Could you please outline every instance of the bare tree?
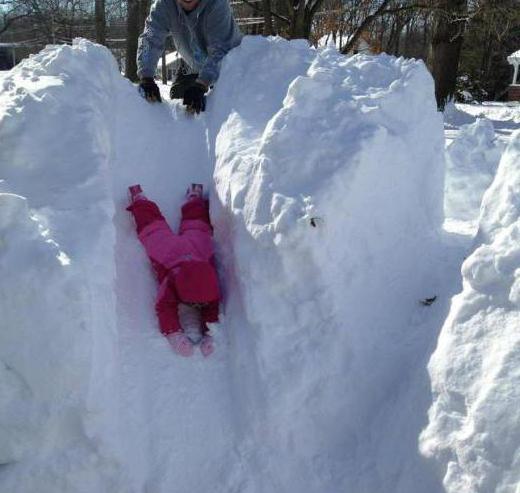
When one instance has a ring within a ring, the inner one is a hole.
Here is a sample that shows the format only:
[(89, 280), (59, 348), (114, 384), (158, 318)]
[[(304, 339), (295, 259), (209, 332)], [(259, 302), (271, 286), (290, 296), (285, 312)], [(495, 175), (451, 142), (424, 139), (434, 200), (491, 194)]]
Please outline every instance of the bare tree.
[(15, 25), (15, 23), (19, 21), (28, 17), (28, 13), (17, 13), (17, 9), (13, 9), (3, 13), (2, 23), (0, 27), (0, 35), (7, 31)]
[(106, 44), (106, 29), (105, 6), (105, 0), (95, 0), (95, 16), (96, 38), (96, 42), (102, 44)]
[(309, 39), (311, 34), (312, 23), (315, 15), (323, 3), (323, 0), (286, 0), (288, 16), (290, 21), (289, 28), (289, 37), (292, 39), (296, 39), (300, 38)]
[(262, 8), (264, 20), (263, 34), (266, 36), (274, 35), (273, 27), (272, 18), (272, 13), (271, 0), (262, 0)]
[[(248, 0), (240, 0), (245, 4), (249, 6), (254, 10), (262, 14), (264, 18), (264, 34), (274, 33), (286, 36), (291, 39), (310, 39), (314, 17), (325, 0), (284, 0), (278, 1), (266, 0), (262, 0), (262, 8), (255, 5), (254, 1)], [(278, 22), (278, 29), (274, 29), (272, 23), (272, 17)], [(283, 27), (281, 29), (279, 22), (281, 22)]]
[(464, 33), (468, 19), (467, 0), (436, 0), (435, 6), (437, 9), (434, 15), (434, 20), (432, 42), (432, 70), (435, 83), (435, 94), (439, 110), (443, 110), (448, 100), (453, 97), (455, 93), (459, 62)]
[(127, 20), (126, 43), (126, 55), (125, 76), (131, 80), (136, 81), (138, 80), (137, 71), (137, 64), (136, 59), (137, 55), (138, 39), (140, 33), (139, 0), (127, 0)]
[(500, 98), (507, 90), (510, 80), (511, 68), (507, 63), (506, 59), (508, 55), (517, 50), (520, 45), (520, 0), (481, 0), (470, 6), (470, 20), (466, 29), (465, 38), (461, 53), (460, 73), (465, 76), (462, 82), (462, 88), (471, 92), (477, 99), (490, 98)]
[(1, 6), (6, 15), (3, 31), (11, 30), (11, 32), (15, 32), (15, 26), (23, 22), (23, 30), (31, 32), (31, 36), (40, 38), (42, 43), (57, 43), (68, 40), (87, 24), (93, 27), (92, 23), (93, 5), (91, 0), (2, 0)]
[[(387, 8), (391, 1), (392, 0), (384, 0), (377, 5), (377, 7), (370, 14), (365, 16), (361, 23), (359, 24), (346, 44), (342, 50), (342, 53), (346, 54), (353, 50), (354, 47), (365, 30), (367, 30), (370, 25), (375, 19), (383, 14)], [(369, 2), (373, 4), (377, 2)]]

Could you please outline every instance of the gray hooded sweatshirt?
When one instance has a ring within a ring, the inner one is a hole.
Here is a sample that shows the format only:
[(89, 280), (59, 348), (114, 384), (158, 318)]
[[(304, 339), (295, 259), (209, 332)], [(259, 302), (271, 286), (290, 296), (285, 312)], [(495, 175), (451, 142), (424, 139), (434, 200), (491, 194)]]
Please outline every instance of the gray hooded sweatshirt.
[(176, 0), (156, 0), (152, 6), (144, 30), (139, 39), (137, 57), (138, 77), (154, 77), (158, 61), (164, 48), (164, 42), (167, 35), (172, 34), (175, 45), (180, 55), (198, 77), (211, 85), (218, 79), (221, 60), (229, 51), (240, 43), (242, 36), (234, 20), (228, 0), (201, 0), (196, 8), (188, 14), (177, 4)]

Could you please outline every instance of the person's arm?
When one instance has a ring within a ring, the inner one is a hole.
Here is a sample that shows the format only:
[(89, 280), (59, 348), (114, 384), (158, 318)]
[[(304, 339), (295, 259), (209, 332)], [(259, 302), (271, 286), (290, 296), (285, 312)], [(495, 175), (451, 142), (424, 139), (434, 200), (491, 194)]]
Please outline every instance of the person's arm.
[(155, 74), (158, 61), (164, 49), (165, 39), (169, 32), (170, 28), (170, 9), (173, 8), (171, 0), (156, 0), (152, 6), (143, 31), (139, 38), (137, 56), (137, 75), (142, 79), (153, 78)]
[(214, 5), (210, 9), (207, 14), (204, 29), (208, 55), (206, 61), (199, 74), (198, 81), (207, 86), (212, 85), (218, 78), (220, 70), (220, 63), (222, 59), (229, 51), (240, 43), (242, 36), (234, 20), (228, 0), (216, 0)]

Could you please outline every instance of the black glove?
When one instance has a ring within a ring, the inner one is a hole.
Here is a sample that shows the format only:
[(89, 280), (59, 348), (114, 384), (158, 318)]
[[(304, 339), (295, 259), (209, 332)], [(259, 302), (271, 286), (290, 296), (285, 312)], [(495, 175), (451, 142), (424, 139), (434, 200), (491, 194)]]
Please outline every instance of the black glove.
[(191, 112), (200, 113), (201, 111), (205, 111), (206, 103), (206, 99), (205, 94), (208, 88), (203, 84), (199, 82), (195, 81), (185, 90), (183, 99), (183, 103), (186, 107), (187, 111)]
[(149, 102), (162, 102), (159, 89), (153, 78), (144, 78), (140, 81), (139, 88), (140, 94)]

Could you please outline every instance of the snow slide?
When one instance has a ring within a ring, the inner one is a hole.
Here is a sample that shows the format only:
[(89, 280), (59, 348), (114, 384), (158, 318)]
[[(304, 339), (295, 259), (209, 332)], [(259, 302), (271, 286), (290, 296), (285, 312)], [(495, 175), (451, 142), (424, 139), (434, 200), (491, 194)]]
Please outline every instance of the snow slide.
[[(80, 39), (71, 46), (48, 47), (2, 79), (0, 139), (0, 240), (2, 329), (0, 333), (2, 392), (0, 396), (0, 491), (37, 492), (245, 492), (410, 492), (420, 477), (425, 491), (437, 492), (435, 480), (418, 454), (416, 442), (425, 407), (425, 376), (414, 377), (428, 355), (445, 302), (426, 310), (417, 301), (441, 289), (444, 275), (438, 233), (442, 219), (443, 157), (442, 119), (435, 109), (431, 78), (422, 63), (385, 56), (345, 58), (332, 47), (317, 51), (300, 42), (248, 37), (224, 61), (220, 82), (208, 99), (207, 113), (193, 119), (177, 104), (149, 105), (138, 96), (134, 86), (120, 76), (109, 51)], [(154, 281), (126, 210), (126, 186), (139, 181), (175, 226), (185, 185), (195, 180), (209, 188), (225, 299), (222, 324), (212, 328), (219, 348), (211, 360), (175, 358), (157, 329), (153, 313)]]

